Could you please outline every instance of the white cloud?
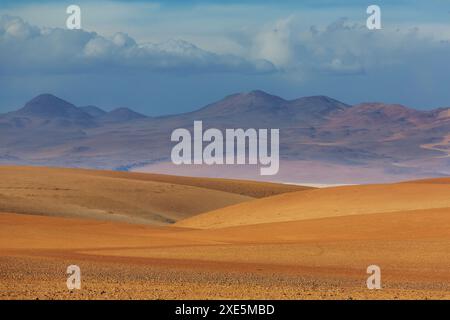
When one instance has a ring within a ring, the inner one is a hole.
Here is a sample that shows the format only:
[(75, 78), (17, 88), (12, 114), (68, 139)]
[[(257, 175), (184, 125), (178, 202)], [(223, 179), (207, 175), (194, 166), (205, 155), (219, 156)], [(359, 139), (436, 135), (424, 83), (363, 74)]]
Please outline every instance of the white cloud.
[(258, 58), (268, 60), (280, 67), (286, 67), (292, 63), (293, 55), (293, 49), (291, 45), (292, 37), (290, 24), (292, 20), (292, 16), (288, 18), (279, 20), (267, 30), (265, 30), (256, 36), (253, 51), (253, 55)]
[(2, 32), (5, 39), (12, 39), (16, 38), (21, 40), (26, 39), (39, 34), (39, 28), (33, 27), (26, 23), (21, 19), (17, 17), (1, 16), (0, 19), (0, 35)]
[(251, 56), (271, 61), (279, 68), (288, 73), (296, 73), (300, 75), (320, 72), (346, 75), (364, 73), (372, 70), (394, 66), (400, 66), (416, 68), (429, 56), (438, 57), (439, 61), (433, 61), (433, 63), (445, 63), (450, 51), (450, 46), (449, 42), (433, 36), (428, 32), (423, 32), (418, 28), (411, 28), (404, 30), (397, 29), (369, 30), (364, 25), (350, 22), (344, 18), (321, 28), (313, 26), (307, 29), (301, 28), (293, 17), (276, 21), (273, 25), (260, 32), (250, 43), (249, 51)]
[[(382, 30), (370, 31), (362, 24), (342, 19), (328, 25), (306, 26), (302, 16), (287, 16), (258, 28), (254, 26), (239, 32), (230, 32), (218, 37), (218, 42), (225, 37), (239, 49), (220, 53), (216, 50), (207, 50), (185, 40), (164, 38), (160, 41), (142, 42), (123, 32), (113, 33), (108, 36), (94, 32), (56, 28), (35, 27), (17, 17), (0, 16), (0, 80), (9, 85), (14, 77), (22, 79), (15, 89), (3, 90), (3, 94), (8, 91), (20, 91), (26, 79), (39, 79), (40, 91), (51, 91), (56, 84), (67, 90), (77, 90), (74, 86), (98, 87), (100, 81), (104, 82), (107, 93), (112, 86), (126, 93), (132, 89), (124, 79), (139, 79), (140, 83), (158, 88), (158, 92), (179, 84), (185, 95), (188, 87), (194, 90), (209, 87), (214, 99), (230, 92), (259, 88), (276, 93), (275, 88), (282, 94), (297, 96), (299, 90), (304, 90), (304, 94), (326, 94), (350, 101), (365, 101), (370, 90), (377, 90), (378, 94), (373, 94), (376, 100), (403, 101), (428, 104), (432, 101), (437, 105), (448, 100), (446, 87), (449, 71), (450, 42), (443, 35), (437, 37), (428, 29), (422, 31), (422, 27), (397, 26), (390, 28), (384, 25)], [(82, 77), (86, 80), (75, 85), (71, 82)]]
[(275, 71), (274, 67), (270, 62), (259, 59), (247, 59), (233, 55), (225, 54), (219, 54), (204, 50), (190, 43), (180, 40), (172, 40), (161, 43), (152, 43), (140, 44), (128, 35), (123, 33), (117, 33), (109, 38), (100, 35), (94, 32), (56, 28), (45, 29), (31, 26), (18, 17), (2, 16), (0, 20), (0, 73), (25, 73), (30, 72), (53, 73), (91, 72), (96, 73), (131, 69), (144, 72), (155, 71), (188, 71), (192, 73), (217, 72), (256, 73), (263, 73)]

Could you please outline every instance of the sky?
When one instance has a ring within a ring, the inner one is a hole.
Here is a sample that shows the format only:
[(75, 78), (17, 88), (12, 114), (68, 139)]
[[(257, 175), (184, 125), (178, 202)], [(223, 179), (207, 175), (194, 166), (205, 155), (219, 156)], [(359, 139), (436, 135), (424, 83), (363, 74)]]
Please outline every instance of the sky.
[[(39, 93), (52, 93), (77, 105), (96, 105), (108, 110), (118, 107), (127, 107), (152, 116), (192, 111), (230, 94), (258, 89), (289, 99), (314, 95), (326, 95), (350, 104), (371, 101), (402, 104), (419, 109), (450, 107), (450, 2), (442, 0), (421, 1), (417, 0), (366, 1), (354, 0), (259, 1), (253, 0), (242, 1), (198, 0), (146, 1), (91, 0), (51, 1), (2, 0), (0, 4), (0, 113), (15, 110)], [(81, 30), (69, 30), (66, 26), (66, 7), (76, 3), (81, 9)], [(367, 6), (377, 4), (381, 10), (381, 30), (369, 30), (366, 26)]]

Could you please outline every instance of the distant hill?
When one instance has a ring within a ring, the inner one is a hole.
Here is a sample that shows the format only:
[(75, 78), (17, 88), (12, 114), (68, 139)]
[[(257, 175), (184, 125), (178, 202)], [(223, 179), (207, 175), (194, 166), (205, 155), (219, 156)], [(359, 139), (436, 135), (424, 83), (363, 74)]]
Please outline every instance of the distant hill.
[(79, 107), (79, 109), (93, 117), (96, 118), (104, 115), (108, 113), (107, 112), (100, 108), (95, 106), (93, 106), (89, 105), (91, 106), (85, 106)]
[(39, 127), (42, 130), (59, 128), (65, 132), (67, 129), (76, 127), (82, 129), (90, 127), (98, 127), (103, 125), (103, 123), (117, 123), (128, 122), (133, 120), (146, 118), (146, 116), (138, 113), (128, 108), (118, 108), (108, 112), (96, 106), (91, 105), (78, 107), (70, 103), (51, 94), (41, 94), (26, 103), (25, 106), (16, 111), (10, 112), (0, 116), (0, 126), (7, 128)]
[(125, 107), (108, 112), (93, 106), (79, 107), (49, 94), (39, 95), (17, 111), (0, 116), (0, 163), (28, 164), (129, 170), (140, 170), (189, 175), (259, 179), (258, 171), (247, 167), (176, 167), (170, 165), (170, 152), (173, 144), (170, 140), (170, 133), (176, 128), (182, 127), (192, 130), (193, 120), (202, 120), (205, 128), (280, 128), (280, 152), (282, 164), (279, 175), (268, 178), (277, 181), (323, 183), (342, 183), (381, 182), (450, 175), (450, 108), (443, 108), (427, 111), (415, 110), (402, 105), (379, 103), (365, 103), (350, 105), (326, 96), (314, 96), (288, 100), (257, 90), (228, 96), (221, 100), (189, 113), (159, 117), (147, 117)]
[(128, 108), (118, 108), (104, 114), (100, 117), (101, 121), (108, 122), (124, 122), (133, 120), (146, 118), (147, 117), (134, 111)]
[(90, 119), (90, 116), (85, 112), (74, 105), (53, 95), (49, 94), (42, 94), (27, 102), (24, 107), (15, 112), (16, 115), (25, 116), (48, 118), (69, 118)]

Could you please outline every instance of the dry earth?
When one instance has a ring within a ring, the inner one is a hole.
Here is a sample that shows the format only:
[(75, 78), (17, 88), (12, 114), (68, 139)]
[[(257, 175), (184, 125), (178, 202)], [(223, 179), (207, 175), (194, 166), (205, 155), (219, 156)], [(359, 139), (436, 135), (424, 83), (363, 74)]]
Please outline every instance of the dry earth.
[(148, 224), (168, 224), (189, 216), (260, 197), (292, 191), (310, 189), (306, 187), (246, 181), (219, 179), (176, 177), (172, 176), (93, 170), (5, 166), (0, 168), (0, 211), (8, 212), (56, 216), (90, 218)]
[[(385, 185), (353, 186), (306, 190), (257, 199), (235, 193), (218, 191), (219, 181), (213, 194), (246, 197), (224, 208), (194, 216), (190, 215), (173, 226), (162, 226), (59, 216), (56, 211), (46, 215), (49, 194), (26, 189), (36, 197), (30, 197), (23, 191), (18, 191), (22, 201), (32, 200), (33, 215), (3, 209), (0, 215), (0, 299), (211, 299), (215, 298), (234, 299), (450, 299), (450, 179), (435, 179)], [(131, 181), (144, 184), (143, 189), (156, 182), (147, 180), (146, 175), (131, 179), (126, 172), (112, 178), (113, 173), (78, 171), (66, 175), (80, 192), (87, 180), (108, 179), (102, 187), (107, 188), (118, 181), (117, 188), (129, 189)], [(19, 181), (11, 174), (1, 182), (0, 196), (2, 209), (7, 207), (12, 196), (12, 187), (30, 180), (28, 187), (47, 186), (61, 178), (62, 171), (47, 170), (45, 179), (35, 180), (35, 168), (27, 170), (23, 168)], [(70, 292), (66, 286), (66, 267), (72, 264), (79, 265), (82, 271), (82, 290)], [(382, 290), (366, 289), (366, 267), (373, 264), (380, 265), (382, 272)], [(185, 191), (174, 193), (181, 205)], [(122, 197), (134, 195), (123, 190)], [(184, 201), (187, 207), (196, 208), (188, 201)], [(48, 200), (39, 203), (40, 197)], [(203, 192), (209, 191), (203, 184)]]

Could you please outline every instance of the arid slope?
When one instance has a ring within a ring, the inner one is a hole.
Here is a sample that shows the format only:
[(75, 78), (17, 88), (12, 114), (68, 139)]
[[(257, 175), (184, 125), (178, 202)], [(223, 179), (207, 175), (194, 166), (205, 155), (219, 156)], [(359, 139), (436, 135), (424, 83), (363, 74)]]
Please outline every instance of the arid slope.
[[(245, 198), (247, 202), (191, 217), (172, 226), (153, 226), (87, 219), (21, 214), (0, 209), (0, 299), (59, 299), (63, 298), (76, 299), (210, 299), (214, 298), (241, 299), (411, 299), (450, 299), (450, 227), (449, 178), (393, 184), (339, 187), (302, 191), (258, 199), (221, 191), (198, 188), (204, 197), (231, 195)], [(51, 194), (64, 210), (69, 200), (88, 197), (81, 189), (89, 180), (98, 181), (88, 190), (119, 188), (107, 196), (109, 200), (120, 196), (140, 205), (151, 207), (154, 203), (134, 198), (136, 190), (142, 189), (151, 194), (150, 186), (160, 186), (161, 182), (145, 181), (146, 174), (139, 180), (102, 172), (89, 174), (83, 170), (40, 169), (48, 175), (39, 176), (34, 168), (21, 168), (25, 176), (34, 175), (33, 179), (6, 175), (8, 184), (24, 188), (19, 198), (37, 206), (50, 201)], [(67, 290), (65, 272), (69, 264), (78, 264), (82, 270), (82, 290), (73, 292)], [(382, 269), (382, 290), (367, 290), (367, 267), (374, 264)], [(60, 175), (71, 182), (74, 198), (57, 193), (45, 193), (45, 186), (59, 187)], [(15, 199), (2, 189), (2, 207)], [(166, 196), (186, 196), (186, 189), (175, 189)], [(106, 206), (108, 200), (101, 201), (97, 194), (90, 206)], [(154, 197), (162, 202), (169, 199)]]
[(446, 178), (403, 183), (375, 185), (348, 186), (319, 189), (284, 194), (235, 205), (192, 217), (178, 222), (176, 226), (181, 226), (193, 228), (221, 228), (233, 226), (314, 219), (343, 216), (415, 210), (450, 208), (450, 181)]
[(193, 178), (120, 172), (93, 170), (5, 166), (0, 168), (0, 211), (17, 213), (69, 217), (93, 218), (104, 220), (113, 220), (149, 224), (168, 224), (189, 216), (264, 196), (290, 191), (308, 189), (305, 187), (241, 181)]

